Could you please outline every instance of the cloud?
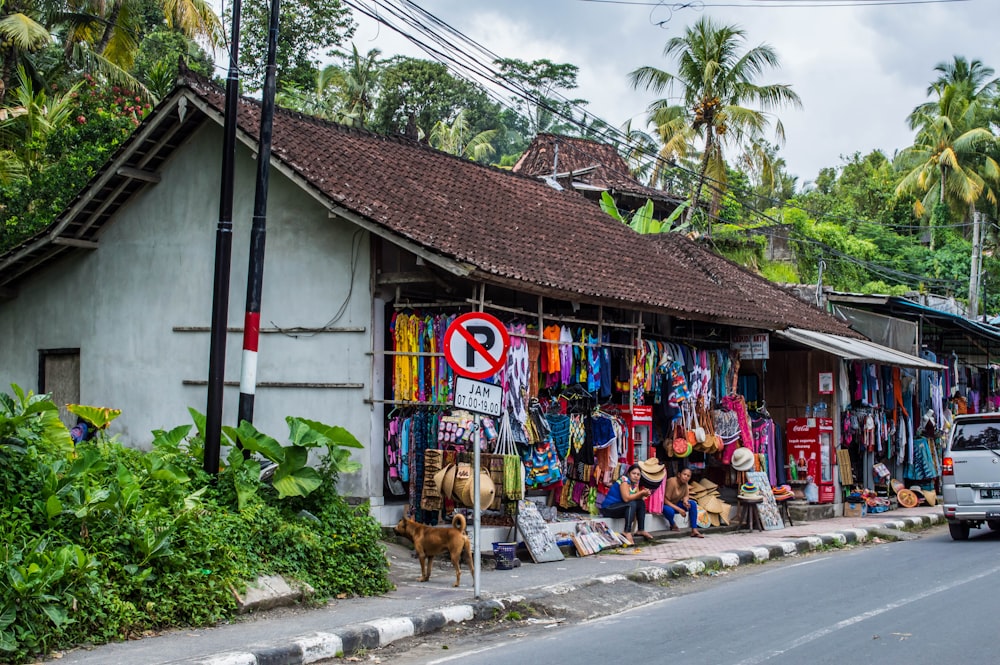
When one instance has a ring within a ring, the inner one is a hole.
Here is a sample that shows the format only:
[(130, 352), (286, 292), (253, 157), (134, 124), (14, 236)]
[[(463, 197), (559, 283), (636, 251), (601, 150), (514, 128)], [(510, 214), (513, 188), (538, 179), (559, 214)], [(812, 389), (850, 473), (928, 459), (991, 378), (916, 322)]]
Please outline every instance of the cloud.
[[(762, 83), (789, 83), (803, 100), (803, 110), (780, 110), (788, 141), (780, 153), (800, 182), (813, 179), (822, 167), (840, 165), (842, 156), (881, 149), (889, 155), (911, 143), (912, 135), (904, 122), (909, 112), (925, 99), (926, 86), (936, 77), (932, 67), (957, 55), (982, 59), (986, 65), (997, 66), (995, 36), (1000, 30), (1000, 12), (992, 11), (995, 0), (973, 0), (958, 3), (861, 7), (738, 9), (707, 9), (716, 20), (740, 25), (746, 30), (748, 46), (767, 42), (778, 51), (783, 67), (762, 76)], [(588, 110), (617, 127), (630, 119), (644, 127), (645, 110), (653, 95), (630, 88), (627, 73), (646, 64), (672, 71), (674, 64), (662, 55), (665, 42), (703, 15), (691, 8), (670, 12), (663, 7), (583, 2), (576, 0), (508, 0), (501, 4), (491, 0), (421, 0), (419, 5), (499, 55), (529, 61), (541, 58), (578, 65), (580, 87), (568, 96), (589, 100)], [(427, 58), (425, 54), (383, 26), (374, 42), (386, 55), (400, 53)], [(355, 37), (360, 49), (376, 32), (367, 22)]]

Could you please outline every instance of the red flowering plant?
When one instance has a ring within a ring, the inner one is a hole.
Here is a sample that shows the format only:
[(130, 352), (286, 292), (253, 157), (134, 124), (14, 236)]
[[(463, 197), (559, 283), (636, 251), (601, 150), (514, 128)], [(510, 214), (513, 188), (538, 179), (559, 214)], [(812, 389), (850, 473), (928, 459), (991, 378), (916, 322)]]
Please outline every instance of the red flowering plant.
[(86, 75), (80, 85), (72, 92), (73, 106), (62, 122), (41, 138), (38, 148), (41, 155), (25, 178), (0, 188), (0, 208), (6, 218), (0, 233), (0, 251), (15, 245), (49, 224), (131, 134), (152, 107), (140, 95), (119, 87), (103, 85), (92, 77)]

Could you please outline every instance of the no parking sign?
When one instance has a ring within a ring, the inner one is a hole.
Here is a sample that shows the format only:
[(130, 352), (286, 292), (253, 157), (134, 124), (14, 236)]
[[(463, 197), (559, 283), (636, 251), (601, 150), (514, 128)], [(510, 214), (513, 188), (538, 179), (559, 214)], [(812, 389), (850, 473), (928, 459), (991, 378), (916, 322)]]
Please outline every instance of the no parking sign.
[(447, 361), (457, 375), (474, 379), (483, 379), (494, 375), (504, 366), (510, 342), (509, 336), (503, 324), (494, 316), (479, 311), (460, 315), (447, 329), (444, 338), (444, 353)]

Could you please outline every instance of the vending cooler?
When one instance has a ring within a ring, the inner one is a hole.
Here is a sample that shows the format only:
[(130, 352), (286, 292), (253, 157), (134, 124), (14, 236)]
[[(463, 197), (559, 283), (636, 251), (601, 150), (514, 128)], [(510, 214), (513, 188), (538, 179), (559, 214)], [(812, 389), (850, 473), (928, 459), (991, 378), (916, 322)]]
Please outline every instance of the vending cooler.
[(787, 452), (789, 465), (795, 464), (799, 480), (805, 480), (807, 476), (811, 476), (818, 489), (818, 503), (833, 503), (835, 499), (835, 488), (833, 475), (835, 448), (833, 438), (833, 420), (829, 418), (789, 418), (786, 425)]
[(626, 460), (628, 464), (641, 462), (651, 457), (655, 457), (655, 453), (652, 448), (652, 429), (653, 425), (652, 406), (644, 405), (637, 405), (630, 407), (626, 405), (617, 405), (617, 411), (624, 421), (630, 435), (630, 444)]

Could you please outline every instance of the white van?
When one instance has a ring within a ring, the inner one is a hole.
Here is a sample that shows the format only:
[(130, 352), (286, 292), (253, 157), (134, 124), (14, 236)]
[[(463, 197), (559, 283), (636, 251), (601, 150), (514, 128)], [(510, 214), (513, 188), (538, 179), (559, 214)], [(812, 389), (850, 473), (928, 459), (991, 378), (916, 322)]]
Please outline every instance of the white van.
[(1000, 530), (1000, 413), (957, 415), (944, 454), (942, 468), (942, 491), (944, 516), (948, 521), (950, 533), (954, 540), (966, 540), (969, 536), (970, 528), (979, 527), (985, 522), (991, 530)]

